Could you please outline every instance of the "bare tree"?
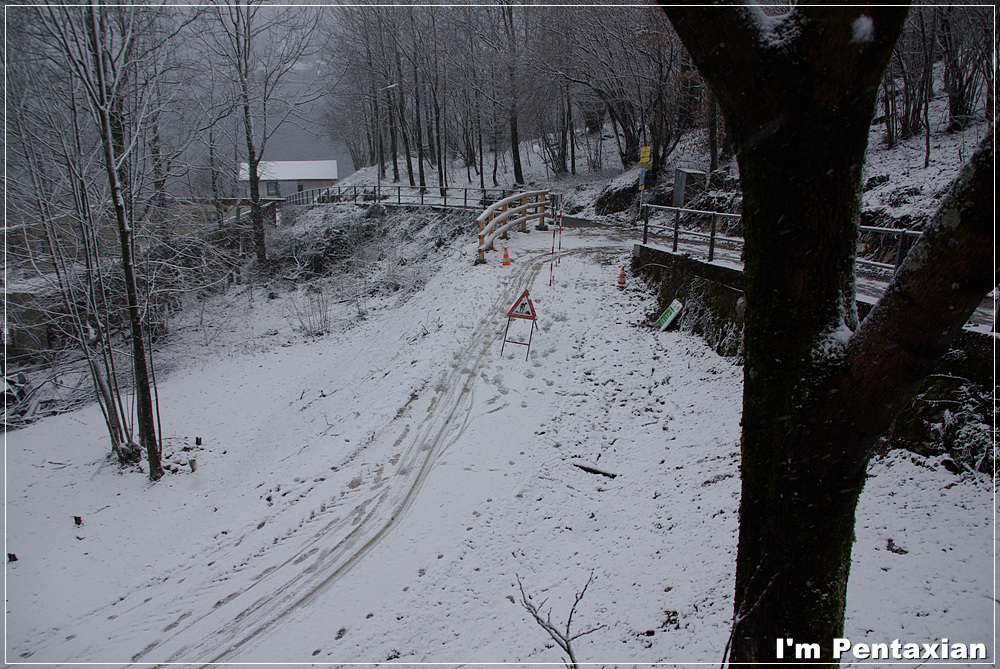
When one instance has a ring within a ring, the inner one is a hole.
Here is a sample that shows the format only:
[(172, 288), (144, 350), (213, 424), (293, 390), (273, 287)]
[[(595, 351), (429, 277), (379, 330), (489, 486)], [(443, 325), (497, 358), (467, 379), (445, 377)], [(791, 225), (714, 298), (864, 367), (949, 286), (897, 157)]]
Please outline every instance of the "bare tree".
[[(587, 10), (587, 20), (572, 33), (570, 55), (553, 73), (578, 87), (588, 96), (597, 100), (607, 113), (618, 141), (620, 161), (626, 168), (637, 163), (640, 145), (650, 145), (654, 171), (658, 169), (675, 147), (686, 122), (684, 117), (694, 113), (684, 107), (685, 98), (677, 92), (692, 88), (693, 77), (682, 69), (682, 50), (675, 34), (662, 16), (644, 9), (597, 8)], [(698, 103), (686, 101), (696, 107)]]
[[(54, 304), (42, 294), (36, 295), (31, 308), (45, 315), (46, 347), (58, 346), (61, 340), (73, 341), (84, 356), (111, 441), (112, 449), (122, 464), (138, 461), (142, 453), (134, 441), (117, 382), (114, 357), (107, 336), (114, 318), (105, 287), (110, 281), (112, 270), (100, 249), (105, 243), (94, 213), (105, 191), (91, 166), (96, 155), (93, 137), (85, 136), (83, 112), (75, 85), (59, 72), (53, 72), (42, 58), (31, 54), (35, 46), (23, 27), (23, 15), (12, 17), (11, 30), (18, 38), (7, 80), (12, 103), (8, 111), (13, 194), (9, 201), (8, 230), (17, 230), (21, 245), (8, 238), (8, 260), (31, 268), (33, 275), (41, 277), (59, 298)], [(40, 100), (66, 102), (62, 104), (38, 104)]]
[(505, 66), (506, 70), (509, 95), (507, 101), (507, 106), (511, 148), (514, 171), (514, 181), (519, 184), (524, 183), (520, 151), (519, 118), (518, 114), (520, 105), (518, 80), (520, 73), (519, 65), (521, 58), (521, 36), (522, 32), (517, 25), (516, 15), (515, 8), (509, 4), (504, 4), (500, 9), (506, 40)]
[(932, 8), (916, 8), (908, 17), (901, 36), (897, 41), (883, 82), (883, 91), (888, 147), (892, 147), (896, 141), (902, 141), (917, 135), (924, 126), (923, 115), (932, 93), (934, 55), (936, 50), (934, 30), (928, 28), (936, 24), (936, 10)]
[(143, 304), (136, 277), (136, 233), (144, 215), (138, 208), (137, 194), (142, 186), (137, 175), (145, 158), (138, 153), (145, 139), (152, 139), (157, 149), (151, 153), (154, 187), (159, 189), (157, 200), (162, 202), (164, 171), (162, 145), (156, 135), (155, 124), (159, 106), (157, 81), (165, 70), (165, 47), (179, 28), (172, 26), (164, 30), (158, 11), (152, 8), (123, 7), (105, 8), (91, 6), (77, 8), (46, 6), (33, 9), (45, 47), (41, 53), (57, 67), (65, 68), (80, 91), (80, 101), (87, 106), (98, 143), (112, 217), (116, 224), (129, 327), (138, 434), (141, 447), (147, 452), (150, 479), (156, 480), (162, 476), (152, 389), (151, 362), (144, 339)]
[(247, 176), (250, 205), (249, 215), (256, 257), (260, 263), (267, 258), (262, 199), (260, 191), (260, 165), (268, 142), (280, 127), (298, 114), (318, 97), (318, 92), (307, 87), (294, 90), (287, 85), (294, 68), (315, 51), (314, 38), (319, 18), (319, 10), (314, 8), (286, 7), (270, 7), (257, 0), (237, 5), (214, 4), (207, 13), (212, 25), (205, 38), (208, 54), (226, 67), (226, 76), (230, 84), (227, 92), (240, 118), (248, 170)]
[(990, 51), (987, 47), (992, 41), (990, 33), (991, 23), (988, 6), (937, 7), (935, 17), (940, 23), (940, 41), (945, 68), (945, 86), (949, 100), (949, 131), (963, 130), (972, 120), (977, 99), (984, 98), (987, 102), (986, 109), (988, 113), (991, 109), (989, 102), (992, 96), (994, 66), (991, 62)]

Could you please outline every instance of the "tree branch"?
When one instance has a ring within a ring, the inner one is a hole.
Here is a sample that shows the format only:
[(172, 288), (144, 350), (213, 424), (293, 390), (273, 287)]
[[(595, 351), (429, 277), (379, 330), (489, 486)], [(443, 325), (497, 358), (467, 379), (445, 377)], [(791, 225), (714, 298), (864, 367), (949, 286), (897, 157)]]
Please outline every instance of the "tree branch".
[(883, 296), (850, 340), (845, 354), (846, 378), (840, 389), (840, 398), (850, 398), (851, 410), (856, 411), (857, 426), (873, 437), (883, 431), (937, 358), (941, 356), (997, 281), (993, 261), (998, 249), (992, 233), (995, 218), (994, 155), (994, 132), (992, 128), (941, 203), (924, 234), (909, 254)]
[[(737, 105), (739, 97), (750, 94), (750, 90), (769, 78), (764, 71), (762, 60), (756, 56), (760, 50), (760, 43), (752, 27), (758, 25), (757, 13), (753, 8), (742, 6), (697, 6), (667, 5), (665, 0), (658, 0), (663, 4), (662, 9), (667, 15), (698, 68), (717, 94), (733, 98), (730, 102)], [(704, 30), (707, 25), (713, 26), (711, 30)]]

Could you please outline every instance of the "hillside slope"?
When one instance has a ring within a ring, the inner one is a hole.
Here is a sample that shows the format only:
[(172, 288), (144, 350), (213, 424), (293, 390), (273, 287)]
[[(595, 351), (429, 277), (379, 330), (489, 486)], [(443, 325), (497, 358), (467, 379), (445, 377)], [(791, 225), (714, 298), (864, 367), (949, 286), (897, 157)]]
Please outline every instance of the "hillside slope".
[[(472, 266), (474, 238), (467, 229), (439, 246), (437, 240), (457, 223), (398, 214), (399, 239), (425, 239), (407, 251), (373, 260), (379, 272), (354, 276), (355, 300), (329, 300), (330, 331), (320, 336), (302, 333), (296, 313), (308, 291), (276, 278), (272, 290), (231, 293), (208, 303), (202, 316), (179, 323), (170, 357), (174, 370), (159, 384), (163, 431), (173, 472), (156, 484), (112, 465), (95, 405), (8, 434), (6, 548), (19, 559), (7, 564), (7, 660), (37, 662), (559, 662), (562, 656), (521, 605), (519, 583), (557, 621), (564, 621), (576, 593), (594, 576), (574, 618), (574, 631), (603, 626), (575, 642), (578, 659), (597, 662), (718, 661), (729, 632), (739, 495), (738, 448), (741, 369), (685, 333), (654, 331), (644, 324), (655, 302), (639, 285), (615, 287), (629, 244), (599, 227), (565, 229), (558, 264), (552, 264), (550, 232), (514, 233), (506, 243), (514, 264), (503, 268), (494, 252), (485, 266)], [(992, 484), (971, 472), (957, 478), (933, 460), (895, 453), (875, 462), (859, 511), (847, 635), (853, 639), (986, 642), (993, 637), (990, 597)], [(508, 337), (532, 345), (503, 344), (507, 311), (526, 288), (538, 314), (538, 331), (515, 319)], [(388, 289), (380, 278), (390, 268), (427, 272), (410, 291)], [(576, 463), (616, 475), (612, 478), (583, 470)]]

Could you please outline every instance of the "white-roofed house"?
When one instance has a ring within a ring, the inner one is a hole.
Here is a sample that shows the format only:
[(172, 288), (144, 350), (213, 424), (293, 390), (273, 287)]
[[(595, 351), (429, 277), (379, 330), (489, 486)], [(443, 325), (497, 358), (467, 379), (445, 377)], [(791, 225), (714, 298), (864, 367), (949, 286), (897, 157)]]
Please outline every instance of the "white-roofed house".
[[(338, 168), (336, 160), (314, 160), (312, 161), (260, 161), (259, 166), (261, 196), (269, 198), (287, 197), (297, 192), (331, 186), (338, 180)], [(239, 181), (244, 184), (244, 192), (249, 195), (249, 165), (241, 161), (239, 168)]]

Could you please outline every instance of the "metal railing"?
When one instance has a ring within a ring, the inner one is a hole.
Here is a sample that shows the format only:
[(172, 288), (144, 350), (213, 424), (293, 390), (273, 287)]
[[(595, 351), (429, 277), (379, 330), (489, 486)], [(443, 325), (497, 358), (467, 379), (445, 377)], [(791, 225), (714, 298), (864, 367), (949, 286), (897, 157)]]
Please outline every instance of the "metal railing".
[[(677, 252), (680, 235), (709, 240), (708, 261), (714, 261), (716, 241), (721, 240), (740, 248), (744, 243), (744, 239), (724, 236), (716, 234), (719, 218), (739, 219), (742, 215), (736, 214), (688, 209), (677, 207), (646, 204), (643, 207), (643, 245), (648, 244), (649, 233), (661, 231), (672, 232), (672, 252)], [(869, 226), (859, 226), (861, 232), (896, 237), (896, 248), (893, 264), (860, 258), (855, 263), (892, 271), (894, 273), (898, 270), (912, 245), (912, 240), (919, 238), (923, 232), (917, 231)], [(680, 227), (681, 214), (687, 214), (711, 217), (710, 233), (684, 229)], [(673, 225), (650, 224), (650, 211), (665, 211), (674, 214)]]
[(303, 206), (342, 202), (379, 202), (386, 205), (409, 206), (428, 206), (446, 208), (481, 209), (516, 192), (515, 190), (459, 187), (426, 187), (395, 185), (397, 186), (334, 186), (301, 191), (284, 198), (284, 204)]
[[(682, 232), (687, 235), (696, 237), (709, 239), (708, 262), (714, 261), (716, 240), (722, 240), (738, 244), (742, 244), (744, 240), (717, 235), (718, 218), (729, 218), (740, 219), (741, 215), (735, 214), (688, 209), (677, 207), (645, 204), (643, 216), (644, 223), (643, 232), (643, 244), (647, 244), (650, 229), (657, 230), (671, 230), (670, 226), (650, 225), (649, 220), (651, 210), (665, 211), (674, 213), (672, 252), (677, 252), (679, 237)], [(711, 217), (710, 233), (706, 233), (680, 229), (680, 217), (682, 213), (707, 216)]]
[(912, 245), (912, 241), (921, 237), (923, 232), (917, 231), (869, 226), (859, 226), (861, 232), (877, 234), (896, 237), (896, 250), (893, 264), (879, 262), (860, 258), (856, 258), (856, 263), (891, 270), (895, 273), (901, 265)]

